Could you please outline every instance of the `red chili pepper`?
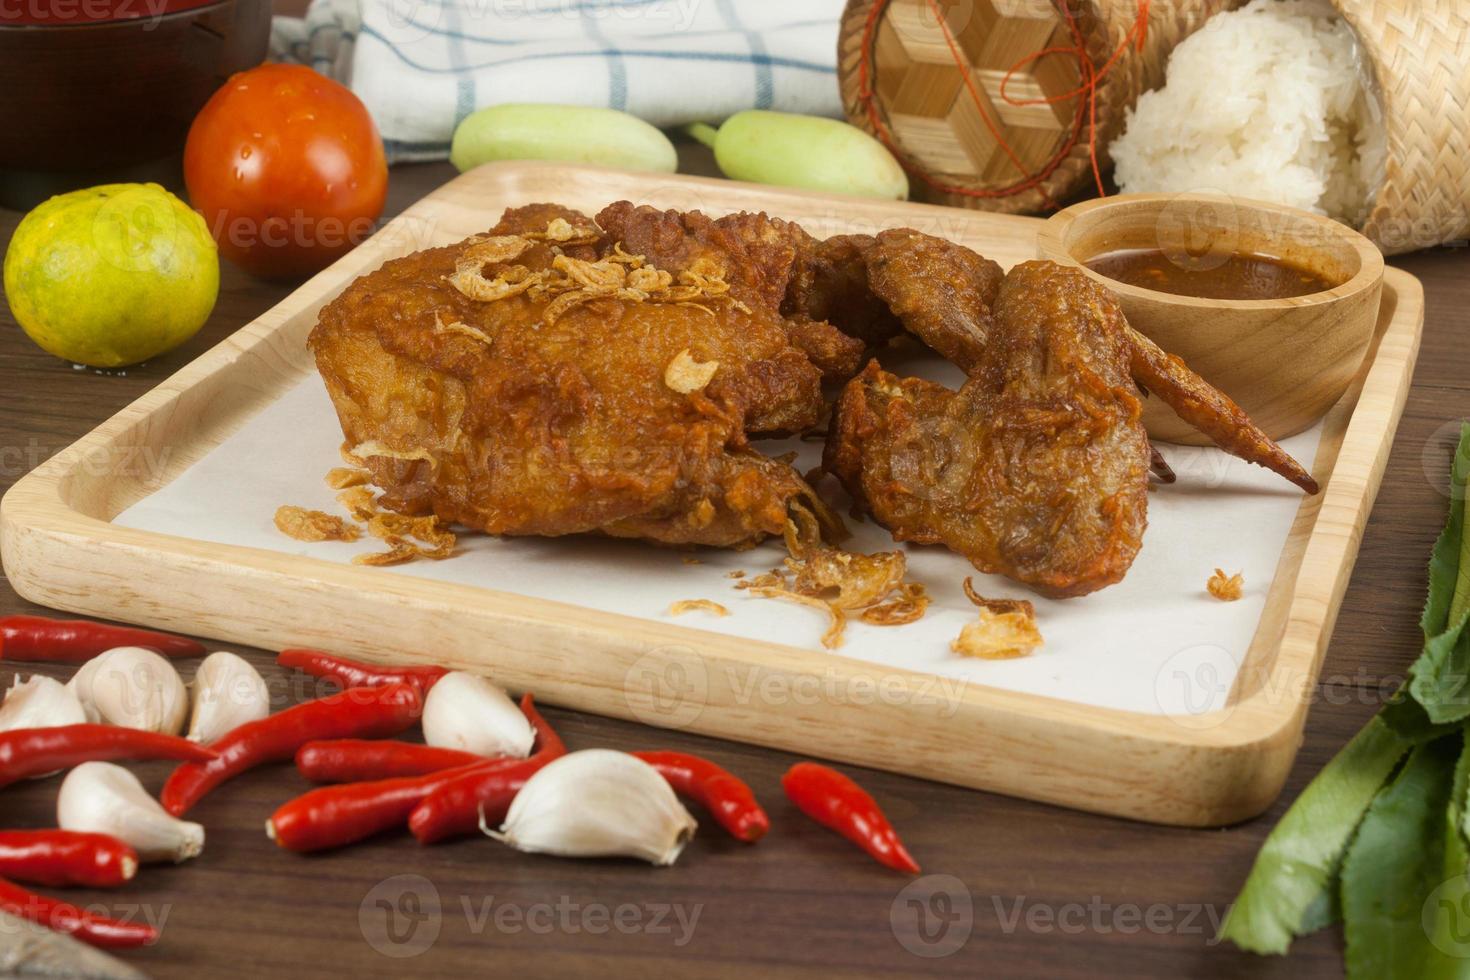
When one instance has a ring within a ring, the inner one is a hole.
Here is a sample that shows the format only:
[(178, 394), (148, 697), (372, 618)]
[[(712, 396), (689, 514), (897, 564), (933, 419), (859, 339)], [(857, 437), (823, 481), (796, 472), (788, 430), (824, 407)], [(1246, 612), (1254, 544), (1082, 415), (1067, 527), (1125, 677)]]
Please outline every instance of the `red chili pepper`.
[(278, 655), (277, 662), (280, 666), (299, 670), (311, 676), (335, 680), (345, 689), (376, 686), (394, 683), (407, 683), (415, 685), (424, 694), (449, 671), (442, 667), (422, 665), (387, 667), (363, 663), (311, 649), (287, 649)]
[(788, 797), (801, 811), (817, 822), (841, 834), (861, 847), (882, 864), (892, 869), (914, 874), (920, 873), (920, 867), (909, 854), (874, 799), (851, 779), (829, 767), (805, 761), (792, 766), (781, 781)]
[(430, 844), (447, 838), (474, 833), (479, 829), (482, 818), (489, 824), (503, 820), (511, 802), (530, 777), (554, 759), (566, 754), (566, 748), (559, 736), (535, 709), (530, 693), (522, 697), (521, 707), (537, 734), (537, 748), (530, 758), (522, 760), (493, 760), (448, 780), (426, 797), (411, 813), (408, 827), (421, 844)]
[(131, 948), (154, 943), (159, 937), (158, 930), (146, 924), (125, 922), (90, 913), (72, 904), (33, 893), (10, 882), (0, 879), (0, 910), (41, 925), (101, 948)]
[(382, 740), (343, 739), (315, 741), (303, 745), (296, 755), (296, 767), (305, 778), (317, 783), (348, 783), (427, 775), (449, 769), (487, 761), (487, 757), (459, 750), (398, 741)]
[(340, 847), (395, 828), (403, 829), (411, 813), (430, 794), (458, 776), (498, 761), (477, 758), (475, 762), (451, 769), (414, 777), (393, 778), (320, 787), (294, 799), (279, 808), (267, 823), (267, 834), (282, 848), (299, 852), (308, 852)]
[(138, 869), (138, 858), (134, 848), (109, 835), (58, 830), (0, 831), (0, 875), (31, 883), (55, 887), (75, 887), (109, 888), (118, 886), (132, 879)]
[(81, 620), (59, 620), (27, 615), (0, 616), (0, 660), (81, 663), (116, 647), (133, 646), (150, 648), (168, 657), (188, 657), (204, 655), (204, 645), (186, 638), (138, 628), (110, 625)]
[(647, 751), (631, 753), (657, 769), (675, 791), (700, 802), (735, 839), (754, 843), (769, 831), (769, 819), (747, 784), (728, 771), (709, 761), (693, 755), (670, 751)]
[(215, 787), (261, 764), (290, 760), (303, 744), (317, 739), (343, 737), (388, 737), (400, 733), (415, 723), (422, 714), (423, 700), (418, 688), (410, 684), (395, 684), (378, 687), (353, 688), (333, 696), (305, 702), (267, 718), (243, 724), (212, 744), (219, 757), (210, 763), (182, 765), (167, 779), (160, 800), (169, 813), (180, 817)]
[(89, 761), (168, 759), (210, 763), (217, 756), (214, 750), (175, 736), (105, 725), (79, 724), (46, 728), (18, 729), (0, 733), (0, 788), (22, 779), (73, 767)]

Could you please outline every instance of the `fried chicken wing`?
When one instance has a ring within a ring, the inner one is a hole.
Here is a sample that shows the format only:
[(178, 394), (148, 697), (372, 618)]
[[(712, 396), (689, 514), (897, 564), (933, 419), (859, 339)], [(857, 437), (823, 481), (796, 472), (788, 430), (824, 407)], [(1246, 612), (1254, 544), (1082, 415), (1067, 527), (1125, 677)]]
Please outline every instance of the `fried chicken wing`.
[(856, 234), (835, 236), (820, 241), (812, 240), (799, 252), (783, 307), (789, 314), (829, 322), (847, 334), (863, 342), (869, 350), (882, 346), (904, 331), (903, 325), (883, 300), (870, 287), (867, 255), (877, 242), (874, 236)]
[[(963, 246), (906, 228), (882, 232), (864, 255), (873, 294), (886, 302), (906, 329), (971, 376), (983, 359), (993, 325), (993, 313), (1003, 276), (1000, 266)], [(1319, 489), (1311, 475), (1253, 423), (1236, 403), (1195, 374), (1180, 358), (1167, 354), (1124, 321), (1121, 331), (1132, 375), (1145, 392), (1157, 395), (1186, 420), (1227, 452), (1272, 470), (1310, 494)]]
[(999, 265), (963, 246), (906, 228), (881, 232), (864, 255), (870, 287), (906, 328), (969, 375), (979, 362), (986, 347), (992, 313), (1004, 275)]
[(1147, 337), (1129, 327), (1131, 368), (1135, 379), (1147, 390), (1164, 400), (1181, 419), (1207, 436), (1220, 448), (1238, 457), (1273, 470), (1309, 494), (1320, 491), (1317, 482), (1302, 466), (1254, 424), (1246, 413), (1234, 401), (1193, 372), (1183, 360), (1162, 350)]
[(591, 218), (552, 204), (511, 210), (488, 234), (398, 259), (359, 279), (323, 310), (309, 341), (351, 450), (369, 466), (388, 506), (503, 535), (557, 535), (592, 532), (684, 545), (744, 546), (786, 531), (795, 507), (825, 513), (795, 470), (750, 448), (748, 434), (767, 431), (800, 432), (816, 424), (824, 412), (819, 369), (788, 340), (787, 325), (760, 276), (714, 234), (708, 242), (662, 223), (627, 229), (652, 235), (641, 242), (622, 240), (623, 227), (601, 229)]
[(1078, 596), (1121, 580), (1139, 549), (1145, 527), (1150, 449), (1141, 421), (1138, 392), (1130, 376), (1126, 324), (1113, 296), (1080, 273), (1040, 261), (1018, 266), (999, 287), (985, 343), (970, 366), (970, 378), (958, 392), (921, 379), (899, 379), (873, 363), (843, 391), (824, 461), (859, 503), (902, 540), (945, 544), (970, 559), (980, 570), (1008, 575), (1050, 596)]

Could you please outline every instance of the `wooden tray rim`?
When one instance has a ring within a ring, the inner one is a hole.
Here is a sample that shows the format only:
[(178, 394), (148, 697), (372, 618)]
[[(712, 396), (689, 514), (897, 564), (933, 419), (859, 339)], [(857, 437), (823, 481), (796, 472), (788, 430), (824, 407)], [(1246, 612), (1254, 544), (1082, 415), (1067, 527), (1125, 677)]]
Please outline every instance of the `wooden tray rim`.
[[(270, 350), (272, 339), (307, 308), (313, 312), (346, 282), (390, 256), (408, 224), (473, 184), (560, 179), (616, 180), (632, 197), (651, 177), (552, 164), (498, 164), (463, 174), (408, 209), (369, 241), (19, 481), (0, 503), (0, 552), (13, 587), (28, 599), (82, 614), (119, 615), (119, 604), (76, 583), (102, 563), (127, 582), (168, 569), (153, 588), (185, 588), (193, 575), (218, 574), (248, 594), (267, 594), (266, 581), (300, 594), (326, 591), (332, 604), (357, 593), (371, 593), (414, 617), (449, 615), (525, 637), (528, 647), (588, 642), (603, 650), (608, 662), (592, 686), (603, 686), (621, 670), (625, 683), (638, 664), (724, 669), (743, 666), (776, 677), (835, 673), (847, 685), (877, 674), (896, 693), (890, 704), (785, 705), (776, 713), (792, 724), (783, 731), (706, 690), (695, 730), (1143, 820), (1190, 825), (1218, 825), (1255, 815), (1275, 798), (1291, 764), (1318, 671), (1409, 386), (1422, 328), (1422, 287), (1407, 272), (1387, 269), (1384, 302), (1396, 304), (1372, 354), (1337, 453), (1367, 460), (1366, 468), (1334, 474), (1320, 497), (1304, 503), (1300, 518), (1312, 523), (1274, 656), (1263, 661), (1252, 652), (1230, 704), (1218, 713), (1179, 720), (969, 684), (960, 689), (946, 722), (955, 735), (974, 732), (999, 741), (984, 762), (956, 763), (953, 742), (910, 730), (913, 712), (937, 677), (807, 649), (741, 638), (464, 585), (382, 574), (379, 570), (114, 526), (89, 494), (106, 501), (116, 491), (84, 473), (87, 455), (145, 442), (151, 429), (169, 424), (185, 395), (212, 379), (224, 385), (259, 358), (282, 374), (249, 413), (279, 392), (293, 369)], [(213, 623), (204, 608), (144, 599), (124, 604), (130, 621), (264, 646), (314, 642), (313, 628), (252, 622), (238, 610)], [(656, 724), (649, 710), (637, 711), (625, 686), (621, 706), (602, 689), (592, 697), (576, 683), (502, 658), (493, 672), (510, 686), (532, 687), (551, 702)], [(755, 201), (778, 215), (782, 202), (812, 204), (814, 195), (725, 181), (660, 175), (651, 187), (691, 186), (738, 208)], [(1120, 786), (1110, 794), (1096, 780), (1048, 779), (1044, 770), (1028, 765), (1030, 780), (1005, 778), (997, 767), (1024, 760), (1003, 750), (1012, 743), (1047, 746), (1052, 762), (1064, 753)], [(467, 660), (407, 645), (390, 656), (485, 668), (485, 659)], [(1040, 225), (1040, 219), (967, 212), (953, 220)], [(343, 652), (380, 658), (390, 655), (366, 642), (348, 642)], [(832, 208), (870, 210), (875, 202), (832, 198)], [(885, 737), (867, 730), (891, 717), (900, 730)], [(229, 432), (217, 421), (203, 425), (216, 446)], [(1186, 786), (1201, 765), (1215, 767), (1217, 777)], [(907, 213), (955, 209), (889, 204)], [(60, 566), (69, 569), (61, 584), (47, 580)], [(886, 745), (876, 759), (870, 744)]]

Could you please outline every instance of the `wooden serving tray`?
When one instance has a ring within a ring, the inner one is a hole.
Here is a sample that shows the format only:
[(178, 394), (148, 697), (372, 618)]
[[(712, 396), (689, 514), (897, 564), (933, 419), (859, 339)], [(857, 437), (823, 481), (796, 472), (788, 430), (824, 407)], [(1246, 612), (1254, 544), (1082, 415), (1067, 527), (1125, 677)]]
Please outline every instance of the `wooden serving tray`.
[(0, 503), (0, 548), (6, 574), (19, 594), (48, 606), (268, 648), (310, 644), (369, 659), (433, 662), (485, 671), (512, 689), (530, 689), (551, 703), (1111, 814), (1178, 825), (1219, 825), (1257, 815), (1277, 796), (1295, 754), (1308, 704), (1407, 395), (1423, 322), (1422, 290), (1413, 276), (1388, 269), (1375, 344), (1353, 386), (1326, 419), (1313, 469), (1325, 492), (1302, 500), (1279, 560), (1262, 616), (1225, 708), (1183, 718), (1110, 709), (967, 683), (942, 700), (931, 697), (935, 676), (884, 666), (882, 697), (750, 699), (751, 684), (794, 690), (816, 677), (824, 687), (872, 684), (873, 665), (820, 650), (760, 641), (383, 570), (132, 529), (111, 522), (125, 509), (162, 488), (315, 369), (303, 343), (322, 304), (386, 259), (485, 230), (506, 206), (551, 199), (593, 212), (616, 198), (719, 213), (748, 208), (797, 220), (818, 236), (906, 225), (972, 245), (1007, 266), (1036, 256), (1037, 219), (910, 204), (834, 198), (731, 182), (540, 164), (506, 164), (482, 167), (438, 189), (275, 307), (20, 481)]

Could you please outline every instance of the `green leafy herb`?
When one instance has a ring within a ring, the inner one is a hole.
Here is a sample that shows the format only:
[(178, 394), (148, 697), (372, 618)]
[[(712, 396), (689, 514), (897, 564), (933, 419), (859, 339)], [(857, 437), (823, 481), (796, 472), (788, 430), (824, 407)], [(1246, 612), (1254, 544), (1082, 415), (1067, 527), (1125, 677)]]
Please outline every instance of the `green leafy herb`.
[(1314, 778), (1270, 834), (1222, 927), (1221, 936), (1258, 953), (1285, 954), (1292, 938), (1343, 918), (1347, 935), (1349, 975), (1357, 977), (1463, 977), (1470, 980), (1470, 844), (1470, 751), (1459, 723), (1470, 716), (1470, 537), (1466, 533), (1465, 493), (1470, 471), (1470, 423), (1463, 423), (1451, 470), (1449, 517), (1430, 558), (1428, 592), (1421, 620), (1425, 648), (1410, 670), (1410, 680), (1379, 714)]
[(1464, 534), (1466, 482), (1470, 474), (1470, 424), (1463, 424), (1451, 469), (1449, 518), (1431, 554), (1428, 595), (1420, 622), (1425, 639), (1424, 652), (1410, 668), (1410, 691), (1434, 723), (1452, 723), (1470, 717), (1470, 636), (1464, 631), (1470, 607), (1470, 538)]
[(1445, 880), (1445, 829), (1461, 738), (1451, 736), (1417, 747), (1396, 777), (1374, 798), (1347, 853), (1341, 872), (1341, 902), (1346, 938), (1347, 977), (1370, 980), (1424, 980), (1435, 948), (1429, 943), (1424, 924), (1425, 899)]
[(1432, 722), (1439, 724), (1459, 722), (1470, 716), (1470, 633), (1465, 632), (1466, 619), (1462, 614), (1451, 628), (1427, 641), (1421, 655), (1410, 668), (1410, 691)]
[(1239, 896), (1228, 912), (1220, 936), (1256, 953), (1285, 954), (1293, 937), (1320, 927), (1335, 919), (1332, 896), (1345, 849), (1365, 810), (1410, 746), (1382, 722), (1375, 718), (1332, 760), (1295, 801), (1265, 843)]
[(1444, 839), (1443, 882), (1431, 892), (1423, 907), (1423, 925), (1431, 947), (1426, 966), (1426, 980), (1470, 977), (1470, 881), (1465, 872), (1470, 865), (1470, 848), (1464, 832), (1464, 823), (1467, 810), (1467, 794), (1470, 790), (1470, 741), (1462, 733), (1460, 754), (1455, 770), (1451, 795), (1442, 830)]
[(1462, 423), (1460, 436), (1452, 462), (1449, 487), (1450, 509), (1446, 525), (1437, 539), (1432, 551), (1429, 569), (1429, 591), (1421, 619), (1421, 628), (1426, 641), (1446, 630), (1452, 618), (1450, 609), (1462, 591), (1459, 587), (1462, 549), (1464, 545), (1465, 490), (1470, 473), (1470, 423)]

